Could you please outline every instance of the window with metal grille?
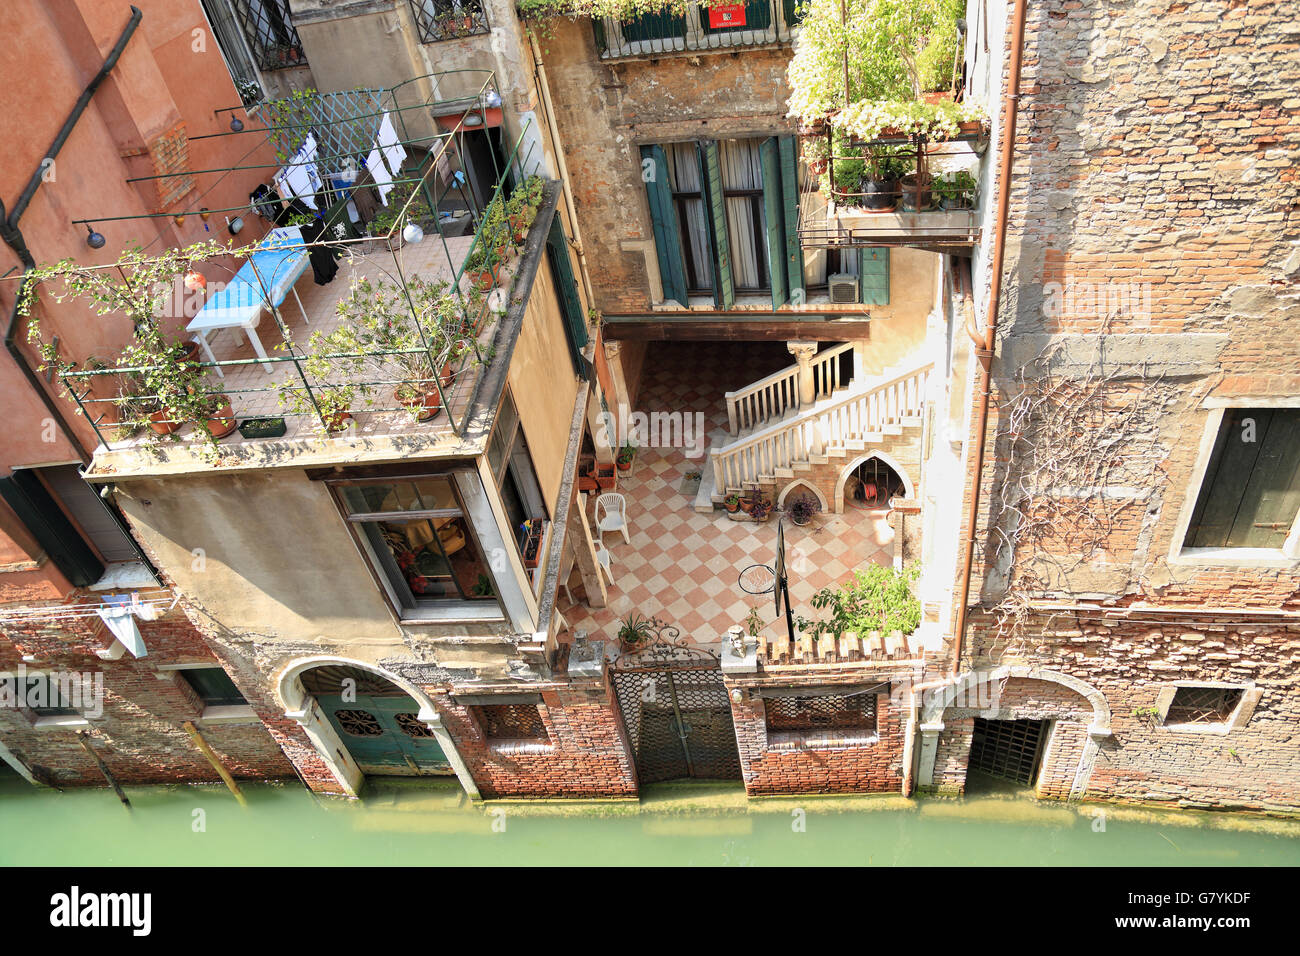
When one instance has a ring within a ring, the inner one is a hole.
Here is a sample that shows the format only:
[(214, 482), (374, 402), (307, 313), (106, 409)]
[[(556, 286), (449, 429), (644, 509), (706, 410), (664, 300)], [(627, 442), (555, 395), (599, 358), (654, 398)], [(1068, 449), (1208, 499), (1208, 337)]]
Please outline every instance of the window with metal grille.
[(490, 28), (480, 0), (409, 0), (422, 43), (428, 43), (489, 32)]
[(1183, 545), (1188, 548), (1250, 548), (1283, 549), (1300, 510), (1300, 408), (1232, 409), (1225, 411)]
[(474, 707), (475, 715), (488, 740), (548, 741), (549, 737), (537, 706), (533, 704), (503, 704), (499, 705), (482, 705)]
[(876, 730), (876, 696), (872, 692), (849, 696), (837, 695), (766, 698), (765, 703), (767, 727), (771, 733), (803, 733), (823, 731), (851, 731), (857, 734), (872, 733)]
[(1239, 688), (1195, 687), (1178, 687), (1164, 719), (1165, 724), (1200, 724), (1227, 723), (1241, 701), (1244, 691)]
[(242, 27), (259, 67), (265, 71), (305, 65), (307, 61), (298, 34), (292, 22), (288, 0), (230, 0), (232, 8)]

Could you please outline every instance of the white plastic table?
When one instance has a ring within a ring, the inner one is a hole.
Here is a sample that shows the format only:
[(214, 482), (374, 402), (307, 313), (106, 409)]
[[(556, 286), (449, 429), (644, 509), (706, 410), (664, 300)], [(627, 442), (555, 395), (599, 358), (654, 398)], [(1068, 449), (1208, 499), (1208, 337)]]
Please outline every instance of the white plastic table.
[[(217, 362), (207, 340), (207, 332), (227, 328), (243, 330), (258, 357), (267, 361), (268, 356), (256, 332), (262, 311), (269, 308), (283, 321), (278, 309), (291, 290), (305, 320), (310, 321), (294, 286), (309, 265), (309, 256), (298, 227), (282, 227), (273, 230), (261, 241), (242, 267), (225, 287), (213, 295), (186, 328), (199, 344), (209, 362)], [(269, 360), (262, 365), (269, 375), (274, 371)], [(220, 366), (216, 366), (218, 376), (225, 377)]]

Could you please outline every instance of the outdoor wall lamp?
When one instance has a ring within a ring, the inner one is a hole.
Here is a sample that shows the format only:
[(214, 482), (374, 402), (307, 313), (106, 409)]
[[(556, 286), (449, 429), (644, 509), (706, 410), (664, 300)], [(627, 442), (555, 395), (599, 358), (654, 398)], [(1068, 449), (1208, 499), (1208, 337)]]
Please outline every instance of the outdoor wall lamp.
[(241, 132), (244, 128), (243, 122), (237, 116), (232, 116), (229, 124), (232, 132)]
[(106, 244), (106, 240), (104, 236), (92, 228), (91, 224), (87, 224), (88, 236), (86, 242), (91, 249), (102, 249)]

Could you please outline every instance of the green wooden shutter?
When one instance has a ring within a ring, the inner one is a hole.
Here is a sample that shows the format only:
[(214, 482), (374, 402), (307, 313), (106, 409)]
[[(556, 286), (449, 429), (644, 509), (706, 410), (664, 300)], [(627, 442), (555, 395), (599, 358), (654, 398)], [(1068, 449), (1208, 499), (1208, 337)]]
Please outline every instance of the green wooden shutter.
[(696, 145), (700, 164), (700, 171), (714, 263), (714, 292), (715, 304), (718, 308), (729, 309), (735, 305), (735, 292), (731, 261), (718, 147), (715, 141), (698, 141)]
[(795, 136), (782, 136), (779, 140), (782, 191), (784, 206), (785, 247), (787, 279), (790, 298), (797, 300), (795, 304), (804, 304), (807, 300), (803, 270), (803, 256), (798, 234), (799, 209), (798, 168)]
[(103, 576), (105, 568), (80, 533), (72, 524), (35, 474), (28, 469), (20, 469), (5, 477), (0, 477), (0, 497), (5, 501), (59, 570), (76, 588), (93, 584)]
[(547, 251), (560, 304), (575, 371), (583, 379), (587, 379), (587, 364), (581, 353), (588, 340), (585, 320), (573, 273), (566, 240), (558, 216), (553, 221), (547, 240)]
[(684, 262), (677, 216), (673, 202), (666, 154), (661, 145), (641, 146), (643, 179), (645, 179), (663, 291), (665, 300), (674, 300), (683, 306), (688, 306)]
[(784, 200), (780, 173), (781, 165), (777, 137), (769, 137), (760, 146), (760, 157), (762, 170), (764, 213), (772, 303), (775, 310), (790, 301), (785, 264)]
[(859, 250), (859, 299), (862, 304), (888, 305), (890, 300), (890, 249), (882, 247), (872, 247)]
[[(1184, 545), (1203, 548), (1281, 548), (1300, 507), (1300, 409), (1236, 409), (1225, 414), (1212, 459), (1205, 475)], [(1253, 420), (1254, 441), (1245, 441), (1247, 420)]]

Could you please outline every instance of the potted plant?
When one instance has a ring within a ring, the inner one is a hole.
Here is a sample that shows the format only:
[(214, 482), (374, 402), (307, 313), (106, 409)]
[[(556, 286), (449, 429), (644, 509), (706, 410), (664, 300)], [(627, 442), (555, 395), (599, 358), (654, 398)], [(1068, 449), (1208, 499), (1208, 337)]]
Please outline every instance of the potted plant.
[(653, 622), (649, 619), (642, 617), (638, 612), (633, 612), (629, 617), (622, 621), (617, 635), (624, 652), (635, 650), (644, 644), (648, 642), (653, 633)]
[(901, 206), (906, 211), (916, 212), (929, 210), (933, 205), (933, 196), (931, 188), (932, 179), (928, 173), (922, 172), (912, 172), (902, 176), (899, 182), (901, 194)]
[(630, 443), (623, 446), (618, 455), (616, 461), (617, 467), (619, 471), (626, 472), (630, 470), (635, 456), (636, 448)]
[(864, 198), (861, 205), (870, 211), (887, 212), (895, 209), (898, 201), (900, 179), (906, 170), (906, 160), (897, 147), (877, 146), (866, 149), (866, 173), (863, 183)]
[(976, 182), (974, 177), (969, 171), (960, 171), (950, 175), (937, 177), (932, 184), (932, 188), (937, 196), (940, 208), (946, 210), (971, 209), (974, 205)]
[(739, 511), (741, 504), (741, 500), (739, 495), (735, 493), (731, 493), (723, 500), (724, 507), (729, 514), (734, 514)]
[(820, 504), (816, 499), (808, 495), (797, 495), (785, 509), (794, 524), (800, 526), (806, 526), (812, 518), (820, 512)]
[[(445, 388), (452, 382), (454, 365), (471, 349), (458, 333), (461, 317), (454, 292), (445, 281), (431, 282), (415, 275), (402, 287), (383, 281), (375, 283), (364, 277), (356, 279), (336, 307), (341, 321), (332, 332), (315, 331), (309, 341), (306, 371), (321, 384), (313, 387), (313, 392), (332, 396), (328, 402), (317, 401), (327, 428), (345, 421), (341, 413), (353, 410), (357, 396), (371, 404), (371, 387), (365, 382), (395, 382), (393, 399), (408, 410), (416, 421), (429, 420), (441, 409), (441, 398), (435, 379)], [(310, 398), (293, 378), (282, 385), (282, 394), (310, 409)], [(343, 375), (350, 381), (338, 384)]]

